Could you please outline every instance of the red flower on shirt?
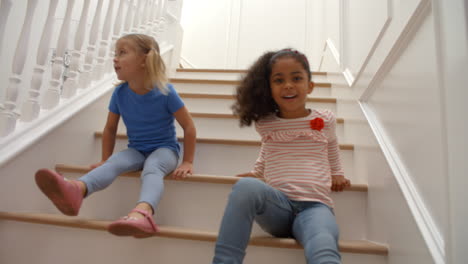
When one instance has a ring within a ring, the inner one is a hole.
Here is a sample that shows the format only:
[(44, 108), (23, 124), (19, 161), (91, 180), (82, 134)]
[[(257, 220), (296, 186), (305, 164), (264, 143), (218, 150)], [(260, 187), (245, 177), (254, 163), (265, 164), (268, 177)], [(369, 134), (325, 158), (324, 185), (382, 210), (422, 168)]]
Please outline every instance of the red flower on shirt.
[(322, 118), (316, 118), (312, 120), (310, 120), (310, 125), (313, 130), (317, 130), (319, 131), (323, 129), (324, 127), (324, 122)]

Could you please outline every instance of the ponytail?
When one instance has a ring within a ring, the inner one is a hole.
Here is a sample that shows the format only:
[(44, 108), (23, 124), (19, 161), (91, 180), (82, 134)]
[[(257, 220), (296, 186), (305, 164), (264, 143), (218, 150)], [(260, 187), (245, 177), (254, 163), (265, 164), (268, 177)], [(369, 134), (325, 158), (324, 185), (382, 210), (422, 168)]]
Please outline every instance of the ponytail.
[(166, 70), (166, 66), (159, 53), (159, 47), (155, 46), (158, 48), (152, 48), (148, 51), (145, 63), (147, 68), (148, 80), (153, 88), (155, 85), (164, 94), (169, 93), (167, 85), (168, 81), (166, 74), (165, 75)]

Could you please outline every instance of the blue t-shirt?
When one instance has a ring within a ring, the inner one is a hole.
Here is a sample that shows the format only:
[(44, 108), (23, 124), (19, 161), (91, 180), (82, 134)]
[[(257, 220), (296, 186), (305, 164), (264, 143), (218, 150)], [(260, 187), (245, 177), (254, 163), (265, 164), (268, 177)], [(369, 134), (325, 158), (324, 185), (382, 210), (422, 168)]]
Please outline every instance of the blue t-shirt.
[(137, 94), (131, 90), (127, 83), (123, 83), (115, 88), (110, 101), (109, 110), (110, 111), (121, 116), (127, 129), (127, 133), (129, 141), (128, 147), (133, 148), (145, 153), (149, 153), (160, 147), (166, 147), (180, 153), (180, 148), (176, 136), (174, 121), (175, 118), (173, 114), (185, 105), (171, 84), (168, 84), (169, 92), (166, 96), (156, 88), (143, 95)]

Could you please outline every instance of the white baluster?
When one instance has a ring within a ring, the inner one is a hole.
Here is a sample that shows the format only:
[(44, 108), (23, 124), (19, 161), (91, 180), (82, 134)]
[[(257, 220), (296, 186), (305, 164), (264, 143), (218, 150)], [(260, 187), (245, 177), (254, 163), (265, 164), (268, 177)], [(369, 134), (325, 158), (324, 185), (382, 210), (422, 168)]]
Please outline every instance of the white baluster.
[(19, 113), (16, 112), (18, 95), (19, 93), (19, 85), (21, 82), (20, 75), (22, 74), (28, 50), (27, 46), (29, 42), (29, 37), (30, 37), (32, 21), (35, 8), (36, 8), (37, 0), (28, 0), (27, 9), (23, 25), (17, 45), (12, 65), (12, 75), (9, 79), (9, 85), (6, 91), (6, 95), (4, 109), (0, 114), (0, 136), (5, 136), (14, 131)]
[(142, 3), (143, 1), (139, 0), (141, 1), (137, 1), (137, 5), (135, 8), (134, 18), (133, 22), (132, 31), (134, 33), (139, 33), (139, 28), (141, 21), (141, 9), (143, 4)]
[(76, 34), (74, 37), (74, 47), (71, 53), (71, 61), (68, 76), (64, 83), (63, 87), (62, 96), (65, 98), (70, 98), (75, 94), (78, 87), (78, 78), (81, 55), (81, 51), (85, 36), (87, 20), (89, 8), (90, 0), (84, 0), (83, 8), (80, 16), (80, 20), (78, 26)]
[(72, 15), (73, 8), (74, 4), (74, 0), (68, 0), (66, 11), (61, 29), (59, 35), (56, 52), (56, 56), (53, 63), (52, 68), (52, 77), (49, 83), (50, 87), (46, 91), (44, 95), (43, 100), (42, 107), (45, 109), (51, 109), (58, 105), (60, 100), (60, 96), (61, 92), (60, 87), (62, 83), (62, 74), (65, 69), (69, 67), (70, 59), (70, 55), (67, 50), (68, 44), (68, 40)]
[[(12, 5), (10, 0), (2, 0), (0, 3), (0, 55), (3, 50), (3, 39), (5, 30), (6, 22), (8, 18), (10, 10)], [(1, 96), (0, 98), (0, 110), (4, 110), (4, 107), (2, 103)]]
[(157, 29), (155, 34), (157, 39), (159, 43), (162, 43), (163, 38), (164, 26), (165, 21), (164, 18), (164, 10), (166, 2), (165, 1), (167, 0), (160, 0), (160, 4), (158, 8), (158, 18)]
[(154, 0), (151, 4), (150, 8), (148, 8), (152, 11), (148, 13), (148, 19), (146, 31), (146, 34), (151, 35), (153, 34), (153, 29), (155, 25), (156, 12), (157, 8), (158, 0)]
[(2, 0), (0, 3), (0, 52), (2, 52), (3, 48), (2, 46), (5, 29), (6, 24), (12, 4), (11, 5), (11, 0)]
[(107, 73), (109, 73), (113, 71), (113, 60), (114, 54), (115, 44), (120, 35), (122, 28), (123, 22), (122, 24), (123, 18), (123, 11), (125, 0), (121, 0), (117, 11), (117, 16), (116, 14), (113, 30), (113, 34), (110, 47), (108, 50), (108, 57), (106, 61), (106, 65), (105, 68)]
[(39, 99), (40, 93), (40, 89), (42, 85), (43, 75), (45, 68), (49, 52), (50, 41), (51, 39), (53, 27), (55, 13), (58, 1), (59, 0), (51, 0), (49, 6), (46, 22), (43, 30), (37, 54), (36, 61), (36, 65), (33, 70), (33, 75), (30, 82), (31, 86), (29, 90), (29, 98), (24, 103), (22, 107), (21, 114), (21, 121), (30, 121), (35, 119), (39, 115), (40, 109)]
[(150, 7), (151, 5), (150, 0), (146, 0), (145, 4), (143, 6), (142, 16), (142, 20), (140, 22), (139, 32), (144, 33), (145, 33), (147, 29), (148, 19)]
[(165, 16), (166, 16), (167, 4), (167, 0), (162, 0), (162, 5), (160, 11), (160, 15), (159, 26), (158, 35), (161, 42), (162, 43), (166, 42), (165, 32), (166, 30), (167, 20)]
[(92, 23), (88, 45), (85, 59), (84, 72), (80, 76), (79, 83), (80, 81), (80, 87), (86, 88), (91, 84), (92, 78), (91, 80), (92, 75), (91, 72), (93, 69), (95, 64), (94, 59), (96, 48), (96, 44), (98, 36), (101, 18), (101, 14), (103, 2), (103, 0), (99, 0), (97, 6)]
[(132, 20), (135, 14), (134, 5), (132, 0), (130, 0), (129, 3), (127, 10), (124, 27), (124, 34), (129, 34), (131, 31)]
[(153, 14), (153, 18), (152, 35), (155, 36), (158, 41), (159, 41), (158, 36), (159, 29), (160, 15), (160, 10), (162, 6), (162, 0), (156, 0), (156, 3)]
[(108, 45), (112, 22), (114, 5), (115, 1), (109, 1), (109, 6), (108, 6), (106, 15), (106, 19), (104, 23), (100, 45), (98, 53), (97, 64), (96, 68), (93, 74), (94, 80), (99, 80), (104, 72), (105, 60), (106, 54), (108, 50)]

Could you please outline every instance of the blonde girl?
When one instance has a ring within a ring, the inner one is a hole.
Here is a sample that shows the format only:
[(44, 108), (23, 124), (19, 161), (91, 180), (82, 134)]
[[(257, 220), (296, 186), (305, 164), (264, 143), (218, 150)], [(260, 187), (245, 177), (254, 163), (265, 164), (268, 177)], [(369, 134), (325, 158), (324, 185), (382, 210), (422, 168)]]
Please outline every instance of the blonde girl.
[[(167, 83), (164, 63), (160, 55), (159, 45), (153, 37), (141, 34), (129, 34), (117, 40), (114, 61), (115, 72), (121, 82), (116, 87), (110, 100), (108, 118), (103, 132), (102, 147), (102, 160), (98, 163), (91, 165), (92, 171), (77, 180), (65, 180), (59, 173), (46, 169), (38, 170), (35, 177), (38, 186), (62, 213), (69, 215), (78, 215), (83, 198), (110, 185), (122, 173), (131, 171), (142, 170), (140, 198), (128, 215), (112, 223), (109, 227), (109, 232), (119, 236), (149, 237), (159, 230), (152, 217), (156, 210), (164, 188), (163, 177), (172, 172), (173, 178), (183, 178), (192, 173), (196, 134), (195, 126), (186, 107), (171, 84)], [(127, 129), (128, 141), (128, 149), (113, 154), (118, 124), (121, 117)], [(184, 132), (184, 148), (182, 162), (178, 165), (180, 149), (176, 136), (174, 119), (180, 124)]]

